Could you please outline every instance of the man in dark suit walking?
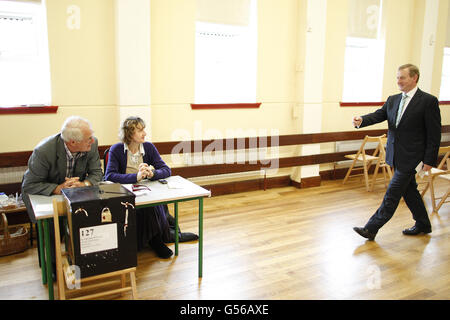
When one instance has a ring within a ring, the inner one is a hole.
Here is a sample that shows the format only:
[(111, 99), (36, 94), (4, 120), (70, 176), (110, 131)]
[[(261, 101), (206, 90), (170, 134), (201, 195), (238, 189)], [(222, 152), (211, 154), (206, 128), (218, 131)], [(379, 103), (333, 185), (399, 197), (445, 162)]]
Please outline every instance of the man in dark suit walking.
[(376, 124), (388, 120), (388, 137), (386, 149), (386, 161), (395, 171), (381, 205), (369, 220), (364, 227), (355, 227), (354, 230), (361, 236), (373, 241), (379, 229), (392, 218), (402, 196), (412, 214), (415, 223), (413, 227), (403, 230), (404, 235), (417, 235), (423, 233), (431, 233), (431, 224), (424, 203), (418, 190), (415, 178), (416, 169), (419, 165), (423, 165), (422, 170), (427, 171), (436, 166), (441, 137), (441, 118), (438, 99), (431, 95), (420, 90), (417, 85), (420, 75), (418, 68), (410, 63), (399, 67), (397, 74), (397, 84), (402, 93), (388, 97), (383, 107), (374, 112), (361, 117), (357, 116), (353, 118), (353, 125), (358, 128)]

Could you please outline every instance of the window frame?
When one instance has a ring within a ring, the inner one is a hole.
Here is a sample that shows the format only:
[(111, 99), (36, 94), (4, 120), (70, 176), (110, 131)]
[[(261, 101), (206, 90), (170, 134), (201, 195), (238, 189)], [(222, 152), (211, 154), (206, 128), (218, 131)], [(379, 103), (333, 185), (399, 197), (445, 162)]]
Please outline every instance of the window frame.
[[(198, 85), (203, 81), (197, 77), (197, 61), (198, 57), (196, 52), (195, 57), (196, 61), (195, 66), (195, 82), (194, 103), (191, 103), (191, 109), (195, 110), (204, 109), (224, 109), (259, 108), (261, 104), (257, 102), (257, 69), (258, 43), (257, 18), (257, 1), (251, 0), (251, 5), (252, 11), (250, 18), (250, 22), (243, 34), (254, 32), (254, 38), (251, 42), (253, 47), (251, 52), (255, 54), (255, 58), (251, 60), (254, 65), (254, 75), (249, 75), (253, 78), (252, 93), (247, 95), (245, 94), (242, 95), (243, 99), (237, 98), (226, 99), (224, 95), (219, 99), (207, 97), (206, 95), (199, 97), (198, 92)], [(196, 22), (196, 51), (197, 49), (197, 34), (204, 34), (208, 32), (207, 26), (210, 22), (198, 20)], [(242, 26), (230, 24), (222, 24), (225, 37), (228, 32), (233, 33), (239, 30)], [(221, 29), (219, 23), (211, 23), (211, 29), (214, 33)], [(242, 52), (242, 48), (239, 48), (239, 52)]]
[[(48, 42), (48, 38), (44, 36), (39, 38), (34, 37), (36, 40), (36, 48), (37, 52), (31, 55), (23, 54), (20, 50), (3, 58), (3, 62), (22, 62), (27, 63), (39, 58), (41, 64), (44, 68), (48, 68), (48, 75), (43, 75), (48, 81), (49, 96), (44, 98), (45, 101), (35, 101), (38, 103), (19, 104), (22, 103), (18, 101), (17, 105), (0, 105), (0, 115), (15, 114), (29, 114), (52, 113), (56, 113), (59, 107), (51, 104), (52, 95), (50, 67)], [(46, 23), (47, 23), (46, 17), (45, 6), (44, 2), (40, 1), (35, 1), (27, 3), (18, 1), (17, 5), (12, 3), (11, 7), (6, 6), (0, 14), (7, 17), (17, 17), (17, 19), (23, 18), (24, 20), (33, 19), (37, 24), (35, 29), (40, 35), (45, 34), (48, 35)], [(40, 71), (34, 74), (38, 79), (40, 76)], [(41, 50), (47, 51), (42, 54)], [(25, 7), (28, 3), (29, 7)], [(30, 6), (35, 6), (34, 8)]]

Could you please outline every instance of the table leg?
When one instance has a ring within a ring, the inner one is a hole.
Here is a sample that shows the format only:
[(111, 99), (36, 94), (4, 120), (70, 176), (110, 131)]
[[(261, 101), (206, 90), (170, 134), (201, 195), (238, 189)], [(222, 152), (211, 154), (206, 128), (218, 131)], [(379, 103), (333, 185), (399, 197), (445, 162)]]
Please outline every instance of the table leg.
[(44, 244), (42, 221), (40, 220), (37, 221), (38, 235), (39, 257), (40, 261), (42, 277), (42, 282), (45, 286), (46, 282), (47, 284), (46, 269), (45, 254), (44, 249), (43, 242)]
[(203, 198), (199, 198), (199, 268), (198, 273), (199, 271), (199, 277), (202, 277), (203, 254)]
[(46, 263), (47, 279), (47, 283), (49, 295), (49, 300), (54, 300), (53, 280), (52, 275), (52, 264), (51, 251), (51, 247), (50, 236), (48, 219), (44, 219), (44, 226), (45, 248), (45, 257)]
[(178, 202), (176, 202), (174, 203), (175, 219), (175, 256), (178, 256), (178, 244), (179, 240), (178, 227)]
[(30, 220), (30, 246), (32, 249), (33, 245), (33, 224)]

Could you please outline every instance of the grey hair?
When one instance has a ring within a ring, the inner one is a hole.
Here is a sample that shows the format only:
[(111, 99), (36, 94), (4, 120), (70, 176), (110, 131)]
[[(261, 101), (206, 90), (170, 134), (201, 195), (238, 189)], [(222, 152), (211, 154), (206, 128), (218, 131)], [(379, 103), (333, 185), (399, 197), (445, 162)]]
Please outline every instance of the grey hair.
[(79, 142), (83, 140), (84, 136), (81, 128), (86, 127), (92, 130), (91, 125), (89, 121), (81, 117), (77, 116), (69, 116), (65, 121), (61, 129), (61, 135), (64, 141), (68, 142), (72, 140)]

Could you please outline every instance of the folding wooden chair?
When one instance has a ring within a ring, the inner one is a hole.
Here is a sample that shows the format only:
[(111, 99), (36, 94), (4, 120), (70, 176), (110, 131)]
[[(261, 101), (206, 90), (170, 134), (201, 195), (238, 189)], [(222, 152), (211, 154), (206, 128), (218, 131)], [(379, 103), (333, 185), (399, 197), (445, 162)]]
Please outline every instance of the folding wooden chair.
[[(363, 175), (365, 179), (366, 191), (372, 191), (376, 178), (379, 169), (382, 168), (384, 176), (387, 172), (391, 179), (392, 173), (389, 167), (385, 162), (385, 150), (384, 145), (382, 140), (386, 138), (386, 134), (382, 134), (384, 135), (374, 137), (368, 136), (365, 137), (359, 149), (356, 154), (345, 155), (346, 158), (353, 160), (353, 161), (342, 183), (345, 184), (349, 177), (359, 176)], [(366, 154), (365, 145), (369, 142), (379, 142), (373, 154), (369, 155)], [(373, 179), (372, 180), (372, 185), (370, 184), (369, 175), (369, 168), (376, 161), (376, 165)], [(363, 173), (355, 174), (351, 175), (352, 171), (361, 170), (361, 168), (355, 168), (355, 165), (359, 163), (363, 164), (362, 165)]]
[[(443, 174), (444, 170), (444, 166), (445, 166), (450, 155), (450, 146), (445, 146), (447, 147), (440, 147), (439, 150), (438, 154), (440, 155), (444, 155), (442, 159), (436, 168), (432, 168), (431, 171), (431, 175), (435, 175), (439, 173)], [(428, 175), (421, 177), (417, 174), (416, 175), (416, 180), (422, 197), (424, 196), (430, 186), (429, 183), (430, 181)], [(446, 169), (449, 169), (448, 164)]]
[(450, 188), (447, 188), (446, 192), (440, 197), (436, 197), (434, 183), (436, 179), (441, 179), (450, 182), (450, 146), (445, 147), (441, 147), (439, 150), (439, 154), (444, 154), (443, 158), (437, 167), (431, 169), (429, 175), (428, 173), (422, 178), (416, 175), (418, 181), (418, 185), (425, 185), (425, 187), (420, 191), (422, 198), (428, 189), (430, 189), (430, 193), (433, 213), (437, 213), (443, 204), (450, 201), (445, 201), (450, 194)]
[[(76, 272), (69, 264), (66, 252), (62, 252), (61, 247), (61, 243), (59, 231), (59, 216), (57, 200), (53, 198), (53, 203), (55, 238), (56, 272), (58, 296), (60, 300), (66, 300), (66, 284), (71, 292), (81, 290), (85, 291), (91, 289), (98, 289), (99, 292), (83, 295), (73, 298), (73, 300), (85, 300), (98, 298), (108, 295), (120, 293), (123, 294), (128, 291), (131, 291), (132, 299), (137, 299), (136, 279), (135, 276), (136, 269), (135, 267), (84, 278), (82, 279), (77, 279)], [(103, 280), (119, 276), (120, 276), (120, 288), (99, 290), (106, 285), (111, 285), (111, 281), (104, 281)], [(91, 285), (85, 285), (81, 286), (82, 283), (92, 282), (96, 280), (102, 280), (102, 281), (101, 283), (95, 283)], [(128, 273), (130, 277), (130, 286), (126, 286), (126, 276)]]
[[(450, 170), (443, 170), (443, 171), (428, 175), (430, 192), (433, 211), (433, 213), (438, 213), (439, 210), (444, 203), (449, 202), (447, 199), (450, 193), (450, 189), (448, 183), (450, 183)], [(439, 197), (436, 197), (434, 183), (436, 178), (442, 179), (446, 181), (447, 189), (443, 195)], [(448, 162), (450, 162), (449, 159)]]
[[(372, 191), (377, 179), (377, 175), (380, 168), (381, 169), (383, 173), (383, 178), (385, 189), (387, 186), (387, 182), (388, 182), (392, 179), (393, 173), (391, 168), (389, 164), (386, 163), (386, 155), (385, 148), (387, 141), (387, 137), (385, 136), (380, 139), (380, 142), (378, 146), (378, 152), (379, 160), (377, 163), (373, 176), (372, 180), (371, 191)], [(377, 150), (375, 150), (374, 155), (378, 154), (377, 153)], [(388, 180), (387, 181), (386, 176), (390, 176)]]

